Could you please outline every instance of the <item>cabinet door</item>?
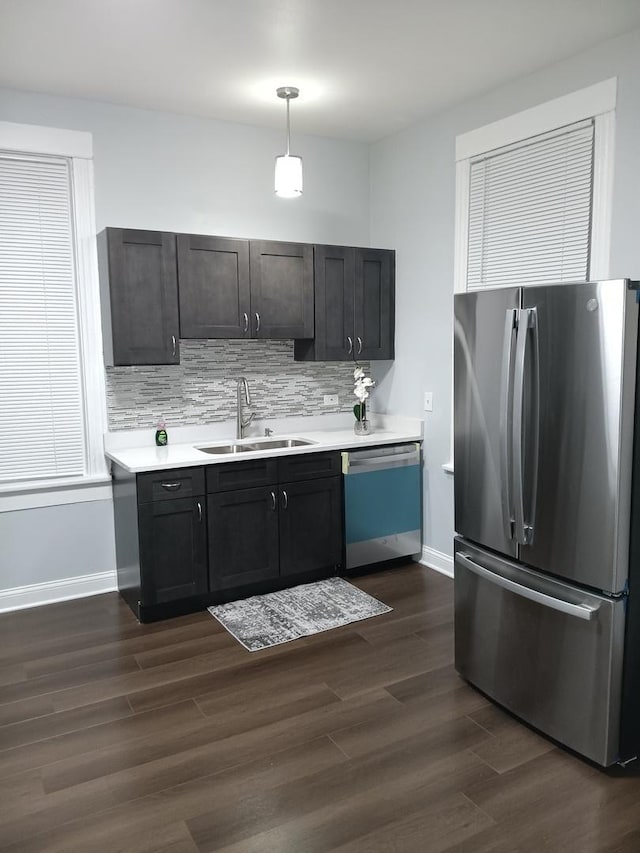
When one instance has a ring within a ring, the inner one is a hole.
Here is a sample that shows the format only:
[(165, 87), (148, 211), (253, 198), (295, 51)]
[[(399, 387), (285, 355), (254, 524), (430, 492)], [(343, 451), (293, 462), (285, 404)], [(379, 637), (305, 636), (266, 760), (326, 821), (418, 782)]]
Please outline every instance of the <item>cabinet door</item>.
[(180, 314), (180, 333), (182, 338), (242, 338), (251, 336), (249, 324), (250, 300), (249, 267), (249, 244), (247, 240), (180, 234), (177, 239)]
[(331, 246), (314, 246), (315, 297), (315, 358), (319, 360), (352, 360), (354, 351), (354, 297), (355, 249), (349, 247)]
[(395, 252), (390, 250), (368, 249), (356, 249), (355, 278), (355, 329), (354, 358), (364, 360), (394, 358), (395, 292)]
[(207, 592), (208, 588), (206, 553), (206, 527), (204, 497), (193, 497), (140, 504), (138, 508), (142, 602), (146, 606), (181, 599)]
[(279, 576), (278, 545), (277, 494), (276, 487), (264, 487), (217, 493), (208, 496), (209, 566), (209, 581), (212, 591), (236, 587)]
[(340, 477), (329, 477), (309, 481), (286, 483), (279, 487), (280, 512), (279, 516), (280, 534), (280, 575), (285, 576), (325, 569), (329, 572), (341, 562), (342, 546), (342, 493)]
[(179, 363), (179, 330), (175, 235), (168, 233), (108, 228), (106, 232), (114, 365), (170, 364)]
[(313, 247), (305, 244), (264, 241), (250, 241), (251, 308), (252, 330), (253, 337), (275, 339), (314, 338)]

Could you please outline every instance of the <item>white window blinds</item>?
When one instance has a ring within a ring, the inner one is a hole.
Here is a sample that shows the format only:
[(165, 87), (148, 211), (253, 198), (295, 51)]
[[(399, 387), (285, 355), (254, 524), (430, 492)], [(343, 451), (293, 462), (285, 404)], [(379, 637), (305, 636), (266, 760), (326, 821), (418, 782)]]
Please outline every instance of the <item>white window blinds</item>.
[(588, 279), (589, 269), (593, 176), (594, 123), (588, 120), (481, 155), (471, 160), (467, 282), (468, 289)]
[(80, 476), (86, 472), (85, 429), (79, 342), (69, 164), (66, 160), (0, 155), (0, 483)]

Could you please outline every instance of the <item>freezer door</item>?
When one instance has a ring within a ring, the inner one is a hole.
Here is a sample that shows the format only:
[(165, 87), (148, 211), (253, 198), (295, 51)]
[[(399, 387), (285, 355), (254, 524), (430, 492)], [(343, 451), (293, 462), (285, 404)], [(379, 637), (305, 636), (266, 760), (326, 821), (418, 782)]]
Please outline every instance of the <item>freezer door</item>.
[(458, 539), (455, 545), (455, 665), (461, 675), (499, 703), (538, 729), (572, 749), (604, 766), (614, 763), (618, 757), (621, 682), (625, 613), (625, 598), (613, 599), (585, 592), (532, 571), (525, 570)]
[(454, 297), (454, 456), (455, 482), (455, 528), (458, 533), (478, 543), (508, 555), (515, 555), (517, 546), (512, 531), (511, 480), (511, 417), (516, 329), (515, 322), (520, 290), (514, 288), (459, 294)]
[(514, 444), (518, 444), (519, 382), (520, 355), (525, 359), (522, 401), (522, 478), (518, 480), (519, 464), (515, 464), (514, 495), (517, 535), (520, 498), (522, 502), (525, 536), (518, 555), (524, 563), (567, 580), (614, 593), (623, 592), (627, 577), (637, 330), (637, 307), (634, 294), (623, 280), (617, 281), (522, 289), (521, 330), (528, 317), (527, 338), (515, 356)]

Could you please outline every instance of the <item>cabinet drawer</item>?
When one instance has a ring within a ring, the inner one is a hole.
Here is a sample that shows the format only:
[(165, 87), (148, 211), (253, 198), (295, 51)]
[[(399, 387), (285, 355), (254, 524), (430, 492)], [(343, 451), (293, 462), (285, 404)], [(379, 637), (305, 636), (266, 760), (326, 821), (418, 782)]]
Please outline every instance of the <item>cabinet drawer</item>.
[(328, 476), (333, 476), (341, 474), (341, 453), (333, 452), (317, 453), (278, 458), (278, 481), (282, 483)]
[(196, 468), (172, 469), (142, 474), (137, 475), (138, 503), (146, 503), (155, 501), (187, 497), (204, 494), (204, 470), (201, 466)]
[(273, 484), (277, 477), (276, 459), (257, 459), (217, 465), (207, 466), (206, 471), (207, 494), (238, 489), (251, 488)]

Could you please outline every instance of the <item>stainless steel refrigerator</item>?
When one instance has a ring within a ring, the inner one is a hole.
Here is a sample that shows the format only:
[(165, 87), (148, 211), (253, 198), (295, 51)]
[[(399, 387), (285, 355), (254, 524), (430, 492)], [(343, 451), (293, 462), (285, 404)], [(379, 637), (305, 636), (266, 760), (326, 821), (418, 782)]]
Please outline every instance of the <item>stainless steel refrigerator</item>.
[(603, 766), (630, 761), (640, 752), (640, 417), (636, 387), (638, 340), (638, 302), (634, 282), (616, 281), (488, 290), (455, 295), (454, 396), (455, 539), (455, 664), (460, 674), (490, 697), (547, 735)]

